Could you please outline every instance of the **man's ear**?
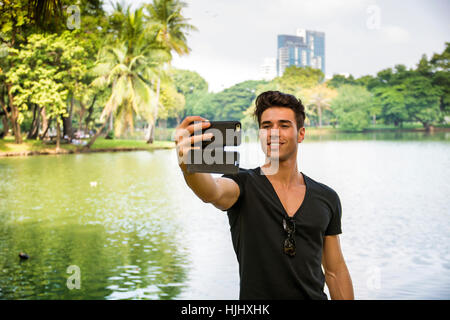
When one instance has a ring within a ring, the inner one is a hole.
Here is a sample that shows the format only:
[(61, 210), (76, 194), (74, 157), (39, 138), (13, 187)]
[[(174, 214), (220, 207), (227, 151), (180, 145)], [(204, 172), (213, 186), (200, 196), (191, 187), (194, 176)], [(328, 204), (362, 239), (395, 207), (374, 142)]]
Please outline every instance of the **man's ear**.
[(304, 140), (305, 134), (305, 127), (302, 127), (302, 129), (301, 127), (299, 131), (298, 129), (297, 142), (300, 143)]

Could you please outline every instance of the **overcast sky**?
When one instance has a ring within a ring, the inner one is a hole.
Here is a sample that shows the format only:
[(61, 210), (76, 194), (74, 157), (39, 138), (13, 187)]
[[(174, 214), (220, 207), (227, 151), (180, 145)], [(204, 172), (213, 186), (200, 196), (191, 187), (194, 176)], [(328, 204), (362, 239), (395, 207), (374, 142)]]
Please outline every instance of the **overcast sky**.
[[(277, 57), (277, 34), (295, 34), (297, 28), (302, 28), (325, 32), (325, 46), (326, 74), (330, 76), (336, 73), (348, 73), (358, 76), (369, 74), (375, 75), (380, 70), (403, 63), (409, 67), (415, 65), (423, 54), (431, 55), (444, 50), (446, 41), (450, 41), (450, 0), (262, 0), (184, 0), (189, 4), (183, 13), (198, 30), (188, 36), (188, 44), (192, 51), (189, 56), (179, 57), (175, 55), (173, 63), (175, 67), (196, 71), (208, 81), (210, 90), (216, 92), (242, 81), (254, 79), (258, 79), (260, 66), (265, 57)], [(136, 1), (127, 0), (135, 6), (143, 2), (150, 2), (143, 0)]]

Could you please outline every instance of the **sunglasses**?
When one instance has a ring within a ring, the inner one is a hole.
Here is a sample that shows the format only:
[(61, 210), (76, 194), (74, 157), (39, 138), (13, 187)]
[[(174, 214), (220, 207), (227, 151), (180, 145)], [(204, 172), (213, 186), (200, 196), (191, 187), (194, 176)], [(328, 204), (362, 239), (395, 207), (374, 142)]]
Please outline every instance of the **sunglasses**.
[(283, 226), (284, 230), (288, 233), (287, 237), (284, 241), (284, 253), (292, 257), (294, 257), (296, 252), (296, 248), (294, 234), (295, 236), (295, 223), (294, 219), (291, 218), (287, 220), (283, 218)]

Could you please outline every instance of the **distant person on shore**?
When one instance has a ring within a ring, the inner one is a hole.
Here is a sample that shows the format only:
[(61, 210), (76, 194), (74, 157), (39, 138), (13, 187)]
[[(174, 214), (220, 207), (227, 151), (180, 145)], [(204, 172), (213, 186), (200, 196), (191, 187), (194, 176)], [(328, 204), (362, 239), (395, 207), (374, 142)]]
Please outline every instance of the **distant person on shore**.
[(176, 130), (175, 138), (178, 162), (187, 184), (202, 201), (213, 204), (216, 208), (227, 212), (231, 229), (232, 241), (239, 265), (240, 281), (240, 299), (310, 299), (323, 300), (328, 298), (324, 291), (325, 280), (332, 299), (354, 299), (352, 281), (341, 251), (339, 236), (341, 232), (341, 204), (338, 194), (331, 188), (310, 178), (298, 169), (297, 160), (298, 146), (305, 138), (304, 120), (305, 116), (304, 107), (299, 99), (291, 95), (275, 91), (267, 91), (257, 97), (254, 116), (258, 120), (260, 141), (266, 157), (265, 165), (252, 169), (240, 168), (238, 174), (226, 174), (216, 178), (207, 173), (188, 173), (186, 169), (187, 153), (195, 142), (210, 139), (206, 134), (189, 137), (195, 130), (209, 127), (208, 121), (200, 116), (192, 116), (185, 118)]

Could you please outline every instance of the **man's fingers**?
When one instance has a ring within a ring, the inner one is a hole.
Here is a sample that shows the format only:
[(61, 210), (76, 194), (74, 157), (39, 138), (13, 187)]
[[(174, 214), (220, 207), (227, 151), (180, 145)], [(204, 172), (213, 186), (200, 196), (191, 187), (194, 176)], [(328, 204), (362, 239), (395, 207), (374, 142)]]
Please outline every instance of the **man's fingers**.
[(200, 116), (189, 116), (185, 118), (180, 125), (180, 127), (186, 127), (190, 124), (195, 121), (208, 121), (208, 120)]
[(188, 137), (192, 134), (185, 128), (177, 128), (175, 132), (175, 143), (178, 145), (183, 139), (190, 138)]
[(175, 144), (179, 144), (182, 139), (185, 139), (189, 137), (196, 132), (201, 132), (202, 129), (206, 129), (210, 126), (209, 122), (202, 121), (204, 122), (197, 122), (185, 128), (179, 128), (176, 130), (175, 137)]
[(178, 146), (183, 147), (189, 146), (201, 141), (206, 140), (204, 141), (209, 141), (212, 139), (213, 135), (212, 133), (206, 133), (208, 134), (196, 135), (195, 135), (181, 139), (179, 141), (177, 144)]
[(210, 126), (210, 122), (206, 121), (202, 121), (200, 122), (195, 122), (187, 127), (185, 128), (191, 133), (189, 134), (193, 134), (196, 131), (201, 131), (201, 130)]
[(188, 146), (189, 147), (185, 147), (178, 149), (178, 162), (179, 164), (188, 162), (185, 160), (187, 160), (188, 154), (190, 150), (198, 150), (202, 149), (200, 147), (196, 147)]
[(210, 126), (210, 122), (206, 119), (200, 116), (187, 116), (175, 130), (175, 136), (174, 140), (176, 145), (176, 149), (178, 158), (178, 164), (186, 163), (189, 152), (189, 150), (200, 150), (202, 147), (195, 145), (195, 144), (204, 140), (211, 140), (213, 136), (211, 133), (205, 134), (199, 134), (202, 130), (207, 128)]

